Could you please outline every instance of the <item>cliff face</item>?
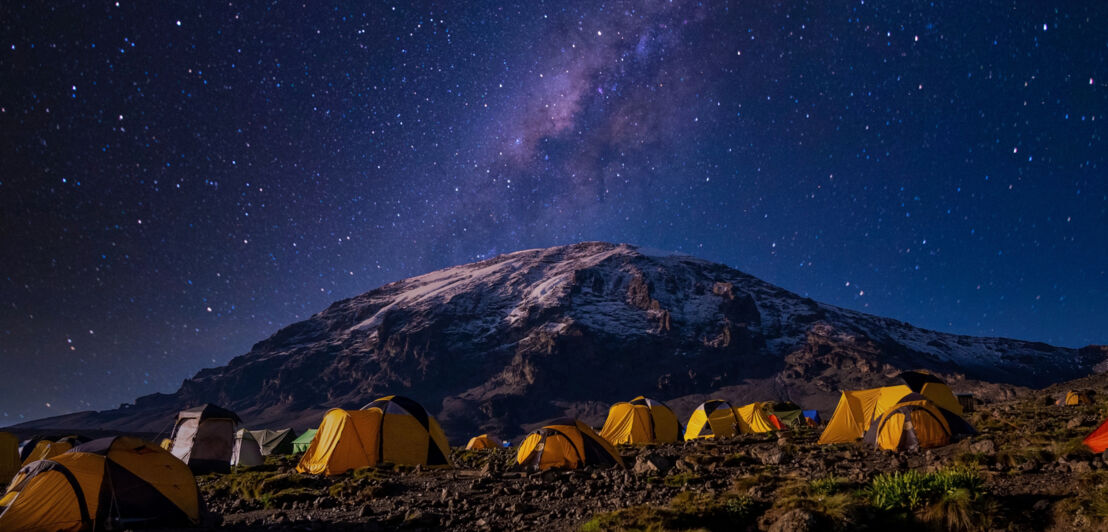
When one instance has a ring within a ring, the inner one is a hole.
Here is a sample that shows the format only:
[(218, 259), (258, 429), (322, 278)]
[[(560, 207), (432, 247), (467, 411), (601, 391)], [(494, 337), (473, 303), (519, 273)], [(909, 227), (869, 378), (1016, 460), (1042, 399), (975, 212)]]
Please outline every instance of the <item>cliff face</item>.
[[(1040, 386), (1089, 374), (1107, 356), (1102, 348), (1071, 349), (1007, 339), (966, 337), (922, 330), (904, 323), (814, 302), (730, 268), (687, 256), (661, 254), (626, 245), (584, 243), (568, 246), (521, 251), (392, 283), (335, 304), (307, 320), (285, 327), (224, 367), (202, 370), (175, 394), (140, 397), (133, 406), (111, 411), (64, 416), (67, 426), (158, 431), (177, 409), (209, 401), (236, 410), (250, 426), (315, 426), (322, 412), (331, 407), (356, 408), (379, 396), (396, 392), (416, 398), (435, 414), (453, 440), (489, 430), (509, 437), (543, 420), (569, 413), (597, 422), (609, 403), (643, 394), (672, 402), (680, 416), (709, 394), (739, 401), (790, 399), (816, 408), (832, 409), (840, 389), (884, 385), (901, 369), (925, 368), (946, 376), (954, 387), (996, 395), (1009, 394), (1013, 386)], [(50, 426), (51, 420), (39, 420), (29, 425)]]

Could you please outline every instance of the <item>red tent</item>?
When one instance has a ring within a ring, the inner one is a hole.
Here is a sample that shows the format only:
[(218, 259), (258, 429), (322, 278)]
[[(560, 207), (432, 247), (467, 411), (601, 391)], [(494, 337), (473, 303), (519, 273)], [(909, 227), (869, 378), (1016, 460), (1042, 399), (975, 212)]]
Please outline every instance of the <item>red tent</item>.
[(1096, 453), (1101, 453), (1108, 449), (1108, 419), (1083, 440), (1083, 444)]

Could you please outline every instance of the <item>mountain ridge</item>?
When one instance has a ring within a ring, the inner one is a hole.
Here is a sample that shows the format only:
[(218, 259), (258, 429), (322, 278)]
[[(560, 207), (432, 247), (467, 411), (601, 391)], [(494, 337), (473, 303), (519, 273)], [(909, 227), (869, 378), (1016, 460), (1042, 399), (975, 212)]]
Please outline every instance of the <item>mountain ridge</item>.
[[(596, 422), (611, 402), (645, 394), (672, 402), (678, 410), (689, 409), (709, 394), (739, 401), (786, 399), (825, 410), (832, 408), (840, 389), (886, 385), (899, 370), (922, 368), (942, 374), (957, 389), (1008, 398), (1022, 387), (1041, 387), (1103, 369), (1108, 348), (1093, 346), (1076, 349), (1010, 339), (972, 337), (919, 329), (903, 322), (816, 302), (727, 266), (686, 255), (667, 254), (626, 244), (588, 243), (518, 251), (389, 283), (361, 295), (337, 301), (308, 319), (284, 327), (223, 367), (202, 369), (173, 394), (152, 394), (115, 410), (60, 416), (73, 427), (157, 431), (169, 423), (175, 410), (203, 402), (218, 403), (238, 411), (246, 422), (259, 426), (314, 426), (326, 408), (356, 408), (383, 394), (411, 395), (436, 415), (454, 439), (487, 430), (513, 436), (546, 419), (569, 413)], [(45, 427), (51, 418), (18, 425)]]

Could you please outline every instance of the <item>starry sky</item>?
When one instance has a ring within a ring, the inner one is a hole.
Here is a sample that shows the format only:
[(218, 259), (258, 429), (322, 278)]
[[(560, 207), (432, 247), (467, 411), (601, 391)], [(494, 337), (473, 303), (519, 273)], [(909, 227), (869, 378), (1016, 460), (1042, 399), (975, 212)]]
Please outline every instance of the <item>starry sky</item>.
[(1108, 4), (1101, 2), (812, 2), (687, 1), (423, 2), (14, 2), (0, 6), (0, 425), (78, 410), (110, 408), (148, 393), (173, 391), (200, 368), (222, 365), (277, 329), (386, 282), (511, 251), (591, 240), (627, 242), (720, 261), (811, 298), (948, 332), (1015, 337), (1074, 347), (1108, 341), (1108, 152), (1104, 139), (1108, 131)]

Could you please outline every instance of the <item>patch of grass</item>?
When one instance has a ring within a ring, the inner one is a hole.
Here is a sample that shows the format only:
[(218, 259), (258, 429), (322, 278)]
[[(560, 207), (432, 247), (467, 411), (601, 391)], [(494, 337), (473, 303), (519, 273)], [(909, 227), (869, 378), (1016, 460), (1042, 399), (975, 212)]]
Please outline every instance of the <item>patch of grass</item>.
[(665, 524), (669, 518), (667, 510), (651, 506), (643, 506), (626, 508), (618, 511), (599, 514), (586, 521), (580, 528), (580, 532), (632, 531), (653, 532), (661, 532), (669, 530)]
[(980, 496), (965, 488), (960, 488), (949, 492), (944, 492), (939, 498), (924, 509), (921, 514), (921, 520), (941, 530), (959, 531), (987, 530), (991, 528), (997, 509), (996, 503), (991, 499)]
[(671, 501), (668, 507), (643, 505), (595, 515), (581, 526), (581, 532), (618, 531), (632, 531), (655, 532), (675, 530), (705, 529), (715, 531), (743, 529), (753, 525), (760, 512), (759, 504), (749, 497), (733, 495), (717, 497), (702, 493), (682, 492)]
[(670, 475), (664, 478), (663, 483), (669, 487), (684, 487), (691, 483), (695, 483), (700, 481), (701, 477), (697, 474), (690, 472), (683, 472)]
[(742, 465), (755, 463), (755, 460), (751, 457), (743, 453), (734, 453), (729, 455), (723, 460), (722, 465), (726, 467), (737, 467)]
[(1108, 523), (1108, 471), (1094, 471), (1081, 476), (1076, 483), (1079, 488), (1076, 496), (1061, 501), (1056, 508), (1056, 515), (1063, 516), (1075, 522), (1085, 522), (1102, 526)]
[(762, 471), (754, 475), (750, 475), (737, 478), (732, 482), (731, 491), (735, 493), (744, 494), (750, 491), (750, 489), (756, 486), (775, 486), (779, 481), (778, 476)]
[(984, 481), (976, 471), (963, 467), (954, 467), (931, 473), (923, 473), (913, 470), (879, 475), (872, 480), (866, 492), (871, 504), (880, 510), (897, 512), (918, 510), (945, 495), (961, 489), (967, 490), (972, 496), (982, 492)]
[(836, 494), (847, 485), (847, 480), (840, 477), (832, 476), (815, 479), (809, 482), (809, 493), (814, 496), (828, 496)]

